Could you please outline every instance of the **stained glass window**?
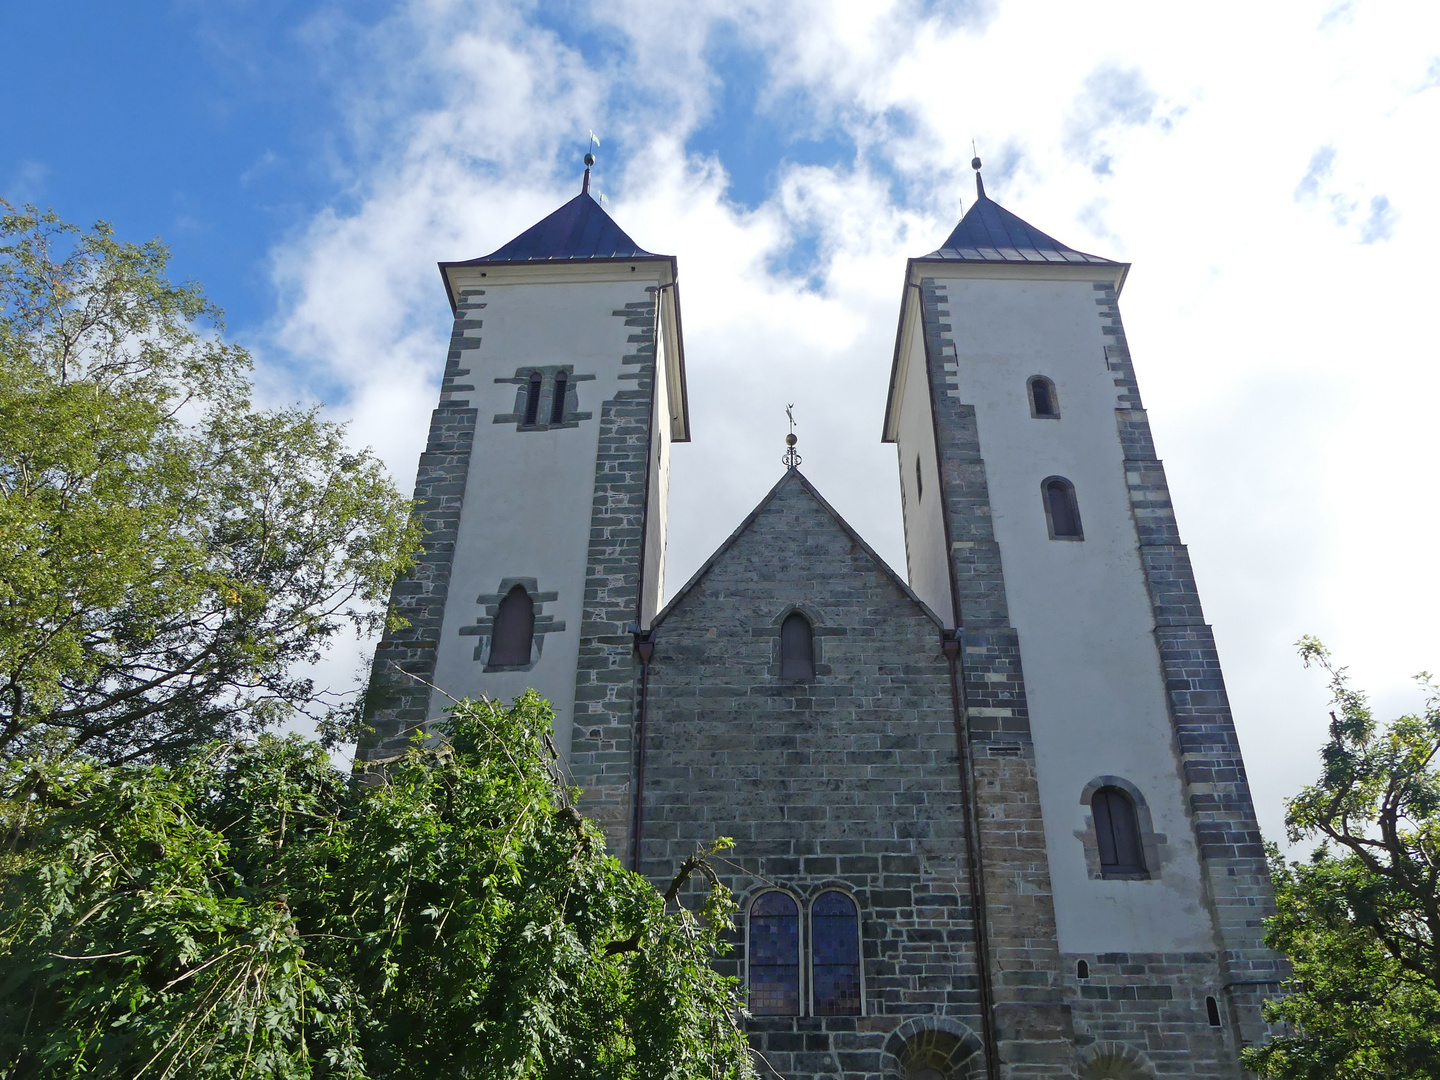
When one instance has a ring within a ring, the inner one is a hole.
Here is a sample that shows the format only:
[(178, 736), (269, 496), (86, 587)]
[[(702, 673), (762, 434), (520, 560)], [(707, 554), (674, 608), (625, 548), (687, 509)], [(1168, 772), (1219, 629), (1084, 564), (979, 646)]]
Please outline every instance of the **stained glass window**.
[(812, 905), (812, 937), (814, 1010), (816, 1015), (859, 1015), (861, 1011), (861, 985), (858, 916), (854, 901), (842, 892), (828, 891), (821, 894)]
[(748, 973), (749, 983), (749, 1010), (752, 1015), (796, 1015), (800, 1014), (799, 961), (799, 927), (798, 906), (793, 898), (782, 892), (772, 891), (761, 894), (751, 905), (749, 924)]

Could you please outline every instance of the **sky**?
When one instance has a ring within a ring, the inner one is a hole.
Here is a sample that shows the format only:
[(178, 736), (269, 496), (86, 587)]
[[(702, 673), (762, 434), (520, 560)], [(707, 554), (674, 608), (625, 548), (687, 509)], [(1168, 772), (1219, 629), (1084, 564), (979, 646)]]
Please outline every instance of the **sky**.
[[(451, 326), (436, 262), (489, 253), (573, 195), (591, 131), (601, 138), (595, 184), (607, 210), (641, 246), (680, 259), (693, 441), (673, 453), (668, 588), (680, 586), (780, 476), (786, 404), (794, 403), (806, 475), (891, 564), (904, 569), (896, 459), (879, 434), (906, 258), (935, 249), (973, 198), (972, 140), (992, 198), (1070, 246), (1134, 264), (1120, 302), (1141, 388), (1220, 654), (1263, 830), (1280, 839), (1284, 798), (1317, 775), (1328, 699), (1322, 674), (1302, 668), (1293, 644), (1303, 633), (1320, 636), (1385, 715), (1421, 706), (1412, 675), (1440, 664), (1435, 538), (1440, 534), (1440, 349), (1436, 343), (1440, 97), (1440, 4), (1392, 1), (1100, 5), (1014, 0), (575, 2), (184, 0), (51, 0), (43, 5), (0, 0), (0, 195), (81, 221), (110, 220), (125, 240), (166, 239), (175, 277), (199, 280), (228, 313), (228, 335), (254, 352), (261, 400), (321, 402), (411, 490)], [(351, 677), (369, 646), (348, 642), (323, 670), (338, 685)]]

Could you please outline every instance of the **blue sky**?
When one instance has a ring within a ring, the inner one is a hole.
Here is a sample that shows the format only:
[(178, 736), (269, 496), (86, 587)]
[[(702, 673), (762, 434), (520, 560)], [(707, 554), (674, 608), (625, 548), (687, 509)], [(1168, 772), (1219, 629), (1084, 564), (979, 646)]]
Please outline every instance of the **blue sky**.
[[(51, 206), (69, 220), (110, 219), (124, 238), (162, 237), (173, 247), (175, 276), (199, 279), (229, 313), (230, 334), (256, 353), (258, 390), (267, 401), (319, 400), (410, 487), (450, 328), (435, 263), (495, 249), (574, 193), (589, 131), (603, 138), (595, 181), (609, 211), (641, 245), (681, 259), (694, 442), (674, 455), (669, 583), (683, 582), (776, 479), (786, 403), (795, 401), (807, 475), (887, 559), (903, 569), (894, 451), (878, 442), (903, 259), (935, 248), (972, 197), (971, 140), (979, 144), (991, 196), (1071, 246), (1134, 262), (1122, 303), (1142, 387), (1223, 661), (1264, 824), (1276, 832), (1281, 798), (1310, 776), (1323, 730), (1324, 686), (1298, 665), (1291, 643), (1302, 633), (1318, 633), (1391, 710), (1417, 704), (1406, 677), (1440, 662), (1440, 583), (1430, 571), (1440, 505), (1425, 496), (1439, 449), (1440, 351), (1433, 328), (1440, 115), (1440, 7), (1415, 0), (1294, 0), (1270, 5), (881, 0), (697, 0), (681, 5), (485, 0), (76, 2), (0, 3), (0, 195)], [(330, 666), (342, 682), (360, 661), (360, 646)]]

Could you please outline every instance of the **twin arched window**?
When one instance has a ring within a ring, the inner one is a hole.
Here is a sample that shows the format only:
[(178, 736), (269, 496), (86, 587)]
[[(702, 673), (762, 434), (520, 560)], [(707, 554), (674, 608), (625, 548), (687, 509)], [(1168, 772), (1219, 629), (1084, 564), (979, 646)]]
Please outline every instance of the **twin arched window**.
[[(800, 908), (793, 896), (776, 890), (759, 894), (750, 907), (747, 965), (749, 988), (749, 1010), (752, 1015), (800, 1015), (802, 1011)], [(810, 906), (811, 950), (811, 995), (813, 1015), (860, 1015), (862, 1010), (859, 923), (855, 902), (843, 892), (828, 890), (820, 894)]]
[(1083, 532), (1073, 483), (1062, 477), (1052, 476), (1042, 481), (1042, 496), (1049, 534), (1052, 540), (1083, 540)]
[(1103, 786), (1095, 791), (1090, 802), (1096, 835), (1102, 877), (1132, 877), (1147, 874), (1136, 804), (1129, 794), (1118, 786)]
[(781, 679), (789, 681), (813, 681), (815, 674), (813, 629), (809, 620), (797, 610), (788, 615), (782, 623), (780, 636), (781, 666)]
[[(522, 427), (535, 427), (540, 421), (540, 410), (544, 381), (542, 373), (533, 371), (528, 379), (524, 402)], [(559, 371), (554, 376), (548, 416), (548, 425), (558, 425), (565, 421), (570, 378), (566, 371)]]
[(523, 585), (515, 584), (500, 602), (493, 624), (490, 651), (487, 666), (492, 667), (529, 665), (531, 660), (535, 621), (534, 601)]

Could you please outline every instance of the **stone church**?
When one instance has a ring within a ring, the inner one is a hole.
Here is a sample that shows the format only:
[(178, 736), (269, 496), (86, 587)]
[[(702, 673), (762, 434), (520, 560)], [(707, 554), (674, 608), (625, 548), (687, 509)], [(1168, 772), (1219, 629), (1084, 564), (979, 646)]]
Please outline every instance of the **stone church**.
[(986, 197), (977, 159), (977, 200), (942, 245), (905, 265), (882, 432), (898, 453), (907, 567), (889, 568), (793, 465), (693, 577), (664, 599), (667, 498), (671, 445), (691, 439), (677, 260), (639, 248), (585, 190), (493, 254), (439, 265), (456, 320), (415, 492), (428, 532), (417, 568), (395, 587), (391, 606), (410, 622), (377, 647), (366, 759), (388, 756), (454, 695), (508, 699), (533, 686), (553, 703), (560, 758), (619, 858), (660, 882), (698, 846), (725, 835), (737, 841), (724, 875), (742, 904), (734, 951), (723, 964), (749, 988), (748, 1030), (762, 1075), (839, 1080), (1239, 1077), (1238, 1049), (1265, 1036), (1260, 1007), (1283, 973), (1261, 936), (1273, 897), (1219, 664), (1137, 387), (1117, 304), (1129, 265), (1069, 248)]

